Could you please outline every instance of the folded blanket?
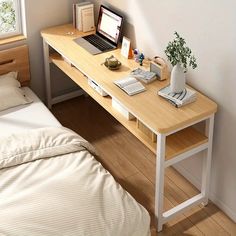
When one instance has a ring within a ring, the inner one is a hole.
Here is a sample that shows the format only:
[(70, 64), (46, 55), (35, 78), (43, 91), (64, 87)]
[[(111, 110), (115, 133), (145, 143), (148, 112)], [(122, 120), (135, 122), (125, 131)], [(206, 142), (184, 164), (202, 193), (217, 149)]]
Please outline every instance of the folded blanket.
[(76, 152), (81, 150), (86, 149), (93, 153), (95, 152), (94, 148), (85, 140), (80, 136), (72, 131), (66, 128), (62, 127), (49, 127), (45, 128), (41, 128), (24, 132), (20, 134), (13, 134), (7, 137), (0, 138), (0, 169), (13, 166), (18, 165), (39, 159), (47, 158), (64, 154)]

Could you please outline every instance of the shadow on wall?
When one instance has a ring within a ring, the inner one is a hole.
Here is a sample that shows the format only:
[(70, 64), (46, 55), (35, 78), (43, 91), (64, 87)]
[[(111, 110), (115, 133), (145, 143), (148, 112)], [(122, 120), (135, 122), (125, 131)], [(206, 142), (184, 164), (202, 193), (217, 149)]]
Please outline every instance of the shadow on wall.
[(131, 43), (131, 47), (134, 48), (138, 48), (136, 38), (135, 29), (134, 25), (130, 24), (129, 22), (125, 21), (124, 23), (125, 27), (123, 29), (123, 35), (127, 37), (132, 40)]
[[(132, 46), (132, 48), (136, 48), (137, 46), (136, 37), (135, 26), (131, 23), (129, 21), (129, 17), (127, 13), (118, 9), (119, 8), (114, 8), (114, 6), (113, 6), (108, 3), (103, 3), (105, 4), (111, 9), (113, 10), (124, 17), (123, 27), (122, 32), (122, 36), (125, 36), (132, 40), (131, 42)], [(125, 1), (125, 3), (123, 3), (123, 9), (128, 9), (130, 6), (131, 8), (130, 3), (131, 2)], [(122, 38), (121, 39), (122, 41)]]
[(94, 1), (95, 5), (95, 19), (97, 20), (99, 10), (99, 6), (102, 4), (122, 15), (124, 18), (123, 31), (123, 35), (131, 39), (132, 48), (138, 48), (143, 51), (145, 55), (150, 56), (160, 55), (162, 43), (161, 45), (160, 41), (161, 37), (158, 37), (160, 31), (159, 30), (155, 23), (156, 16), (156, 12), (157, 4), (155, 0), (150, 0), (148, 4), (142, 1), (137, 1), (133, 0), (129, 1), (122, 0), (118, 1), (119, 0), (113, 0), (111, 5), (110, 1), (105, 1), (99, 0), (101, 1)]
[(29, 47), (30, 60), (31, 82), (31, 87), (36, 94), (41, 98), (39, 99), (45, 100), (45, 85), (43, 60), (43, 56), (42, 39), (40, 35), (40, 31), (45, 28), (53, 26), (67, 23), (72, 21), (72, 9), (71, 5), (76, 0), (57, 0), (45, 1), (47, 0), (35, 1), (25, 0), (26, 23), (27, 33), (27, 43)]

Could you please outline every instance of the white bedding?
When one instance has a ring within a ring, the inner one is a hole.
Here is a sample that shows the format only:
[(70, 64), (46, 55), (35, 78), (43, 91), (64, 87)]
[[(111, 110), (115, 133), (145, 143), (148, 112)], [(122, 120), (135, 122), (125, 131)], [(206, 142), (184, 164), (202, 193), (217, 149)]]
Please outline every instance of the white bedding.
[(45, 128), (30, 130), (20, 135), (12, 135), (7, 138), (0, 138), (0, 175), (1, 179), (0, 184), (0, 235), (49, 236), (58, 236), (62, 235), (73, 236), (145, 236), (149, 235), (150, 219), (148, 212), (130, 196), (86, 149), (93, 151), (89, 143), (73, 132), (61, 127), (62, 128)]
[(27, 86), (21, 89), (23, 89), (29, 98), (33, 99), (33, 103), (19, 106), (5, 110), (0, 112), (0, 136), (4, 136), (10, 133), (14, 133), (24, 131), (22, 130), (32, 129), (50, 126), (59, 127), (62, 125), (59, 122), (51, 113), (35, 94)]

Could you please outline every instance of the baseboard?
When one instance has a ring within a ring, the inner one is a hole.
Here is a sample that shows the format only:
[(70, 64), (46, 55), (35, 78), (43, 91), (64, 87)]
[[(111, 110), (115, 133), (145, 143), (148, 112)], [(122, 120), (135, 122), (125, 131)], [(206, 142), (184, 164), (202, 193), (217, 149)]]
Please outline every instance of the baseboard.
[(57, 96), (52, 99), (52, 105), (57, 103), (65, 101), (76, 97), (80, 96), (84, 94), (84, 91), (81, 89), (77, 89), (79, 90), (74, 91), (61, 95)]
[(220, 200), (212, 193), (210, 193), (210, 200), (215, 204), (228, 216), (236, 223), (236, 213), (231, 210), (225, 203)]
[[(236, 223), (236, 212), (232, 211), (233, 210), (229, 207), (223, 202), (219, 199), (217, 198), (215, 193), (211, 191), (209, 197), (211, 201), (215, 204), (227, 215)], [(201, 182), (200, 179), (197, 178), (191, 174), (188, 170), (183, 167), (183, 165), (179, 164), (177, 165), (175, 165), (174, 168), (190, 182), (198, 189), (200, 190), (201, 186)]]

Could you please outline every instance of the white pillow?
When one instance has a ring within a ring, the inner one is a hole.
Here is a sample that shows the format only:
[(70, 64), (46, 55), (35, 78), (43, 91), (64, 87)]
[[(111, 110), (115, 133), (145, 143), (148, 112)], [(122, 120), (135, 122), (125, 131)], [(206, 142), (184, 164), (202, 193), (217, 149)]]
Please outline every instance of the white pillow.
[(22, 92), (21, 88), (9, 86), (0, 86), (0, 111), (8, 109), (12, 107), (18, 106), (20, 105), (27, 104), (33, 102), (33, 100), (25, 96), (23, 90)]
[(9, 72), (9, 73), (2, 75), (0, 75), (0, 87), (3, 86), (8, 86), (19, 87), (17, 88), (21, 87), (20, 83), (17, 79), (17, 74), (19, 73), (15, 72)]

